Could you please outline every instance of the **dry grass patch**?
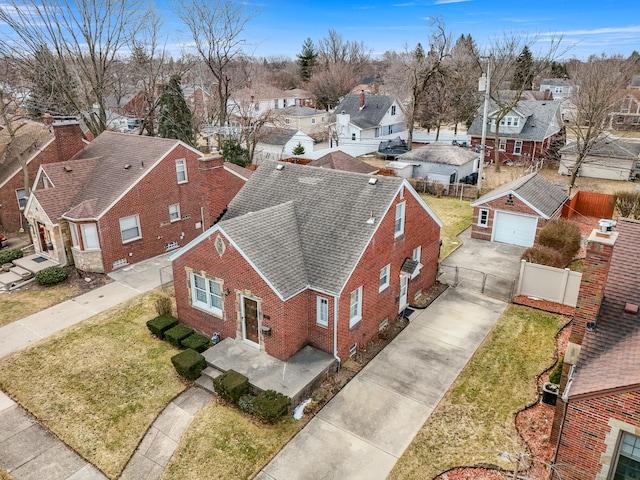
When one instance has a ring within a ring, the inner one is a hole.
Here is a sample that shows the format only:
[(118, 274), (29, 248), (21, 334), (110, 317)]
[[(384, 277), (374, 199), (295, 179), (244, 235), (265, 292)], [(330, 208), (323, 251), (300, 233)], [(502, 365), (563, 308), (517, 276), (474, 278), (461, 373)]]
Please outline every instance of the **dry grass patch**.
[(2, 313), (0, 320), (0, 327), (4, 326), (17, 320), (21, 319), (59, 303), (84, 293), (77, 284), (64, 283), (50, 286), (45, 288), (34, 285), (20, 289), (0, 294), (0, 310)]
[(164, 473), (162, 479), (216, 480), (223, 479), (245, 479), (253, 477), (304, 425), (304, 421), (296, 421), (289, 417), (282, 419), (274, 425), (265, 425), (231, 407), (213, 402), (198, 413), (183, 436), (180, 444)]
[(499, 452), (519, 453), (525, 448), (515, 428), (514, 417), (518, 411), (537, 398), (536, 376), (554, 363), (555, 335), (567, 321), (566, 317), (520, 306), (509, 306), (493, 329), (444, 397), (394, 468), (389, 479), (420, 479), (433, 478), (440, 473), (457, 466), (473, 466), (481, 463), (499, 465), (506, 469), (513, 466), (497, 457)]
[(167, 343), (153, 338), (144, 323), (155, 316), (154, 302), (161, 294), (159, 290), (154, 290), (106, 311), (50, 337), (29, 348), (5, 357), (0, 365), (0, 386), (29, 411), (44, 425), (84, 457), (112, 478), (116, 478), (124, 467), (151, 423), (162, 409), (185, 387), (175, 373), (169, 358), (179, 351)]
[(0, 470), (0, 480), (12, 480), (12, 477), (5, 471), (1, 469)]
[(449, 197), (444, 197), (438, 198), (433, 196), (421, 194), (421, 197), (440, 219), (443, 224), (441, 231), (441, 235), (442, 245), (440, 255), (441, 260), (445, 258), (461, 245), (461, 241), (457, 237), (460, 233), (471, 225), (473, 217), (473, 209), (470, 205), (470, 201)]

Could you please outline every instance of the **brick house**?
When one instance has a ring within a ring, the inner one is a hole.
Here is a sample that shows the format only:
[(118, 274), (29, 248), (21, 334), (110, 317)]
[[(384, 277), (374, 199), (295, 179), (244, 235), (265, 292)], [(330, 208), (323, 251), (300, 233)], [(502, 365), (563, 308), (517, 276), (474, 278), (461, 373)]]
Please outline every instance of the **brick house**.
[(29, 222), (36, 252), (62, 265), (71, 264), (84, 271), (105, 272), (158, 255), (184, 245), (218, 220), (232, 196), (241, 188), (248, 176), (239, 169), (223, 164), (221, 157), (207, 156), (177, 140), (117, 133), (105, 131), (69, 161), (40, 166), (25, 212)]
[(557, 402), (551, 438), (557, 445), (555, 467), (559, 475), (555, 477), (569, 480), (590, 479), (603, 480), (607, 479), (624, 480), (640, 478), (640, 337), (638, 309), (640, 302), (640, 290), (638, 286), (638, 270), (640, 266), (640, 221), (620, 218), (614, 232), (603, 233), (595, 229), (589, 240), (576, 312), (572, 321), (569, 342), (565, 356), (561, 383), (562, 401)]
[(482, 196), (471, 204), (474, 209), (471, 237), (479, 239), (519, 245), (527, 247), (532, 246), (538, 231), (544, 227), (549, 220), (559, 218), (562, 213), (562, 207), (569, 198), (563, 189), (553, 184), (537, 173), (532, 173), (510, 182), (506, 183)]
[[(562, 101), (556, 101), (529, 99), (519, 101), (514, 109), (500, 120), (498, 146), (500, 163), (510, 162), (517, 163), (533, 162), (546, 155), (553, 144), (562, 127), (561, 110)], [(489, 109), (486, 139), (485, 162), (492, 162), (494, 158), (496, 122), (497, 109), (494, 103)], [(483, 114), (481, 109), (467, 132), (471, 139), (471, 146), (481, 146)]]
[(405, 180), (285, 163), (264, 162), (231, 203), (223, 219), (172, 256), (175, 291), (179, 318), (186, 324), (209, 336), (216, 332), (258, 348), (279, 359), (286, 360), (307, 344), (344, 360), (373, 337), (403, 310), (417, 292), (433, 285), (436, 279), (439, 245), (440, 221)]
[(24, 160), (27, 166), (28, 185), (33, 184), (39, 166), (70, 159), (76, 153), (84, 148), (85, 144), (78, 122), (59, 122), (48, 125), (31, 121), (21, 120), (17, 128), (15, 140), (11, 141), (7, 130), (0, 131), (0, 227), (6, 232), (17, 233), (21, 227), (26, 229), (27, 222), (23, 215), (29, 193), (25, 187), (25, 176), (21, 164)]

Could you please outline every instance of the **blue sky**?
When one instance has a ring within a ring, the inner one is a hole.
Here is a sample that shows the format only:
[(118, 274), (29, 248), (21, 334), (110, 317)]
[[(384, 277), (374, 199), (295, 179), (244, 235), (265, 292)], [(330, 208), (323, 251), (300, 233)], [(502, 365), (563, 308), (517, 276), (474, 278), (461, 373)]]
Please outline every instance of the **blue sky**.
[(246, 9), (257, 9), (257, 15), (246, 28), (246, 37), (252, 45), (253, 54), (259, 56), (283, 55), (293, 57), (300, 52), (302, 43), (309, 36), (315, 41), (327, 35), (328, 28), (333, 28), (348, 40), (362, 41), (378, 55), (387, 50), (403, 50), (405, 43), (412, 47), (418, 42), (427, 43), (428, 30), (427, 17), (440, 15), (454, 38), (470, 33), (481, 47), (488, 44), (492, 36), (508, 33), (525, 34), (539, 34), (538, 45), (542, 48), (551, 33), (563, 33), (565, 46), (571, 48), (565, 56), (583, 58), (591, 54), (629, 54), (634, 50), (640, 51), (640, 0), (558, 0), (525, 2), (516, 0), (371, 0), (367, 2), (356, 2), (348, 0), (300, 0), (295, 2), (283, 0), (251, 0), (245, 3)]

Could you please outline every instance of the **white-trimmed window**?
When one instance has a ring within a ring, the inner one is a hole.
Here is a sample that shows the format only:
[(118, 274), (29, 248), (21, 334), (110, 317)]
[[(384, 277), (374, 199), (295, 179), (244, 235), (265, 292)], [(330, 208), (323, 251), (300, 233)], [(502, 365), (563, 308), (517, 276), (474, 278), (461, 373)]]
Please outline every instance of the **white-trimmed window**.
[(139, 223), (139, 215), (134, 215), (128, 217), (120, 218), (119, 223), (121, 232), (122, 242), (125, 243), (141, 238), (141, 235)]
[(637, 478), (640, 474), (640, 438), (629, 433), (625, 432), (622, 437), (618, 452), (618, 456), (613, 477), (610, 478), (628, 479)]
[(396, 115), (396, 107), (397, 106), (393, 105), (391, 107), (391, 115)]
[(499, 142), (499, 150), (501, 151), (505, 151), (506, 147), (506, 139), (500, 139)]
[(522, 153), (522, 148), (523, 144), (522, 140), (516, 140), (514, 144), (514, 149), (513, 153), (519, 155)]
[(316, 119), (314, 116), (311, 120), (312, 125), (313, 124), (316, 124)]
[(96, 250), (100, 248), (96, 224), (92, 223), (85, 224), (81, 224), (81, 230), (84, 249), (82, 250)]
[(355, 141), (356, 139), (356, 134), (354, 133), (352, 133), (351, 138), (352, 141)]
[(478, 226), (485, 227), (489, 226), (488, 225), (489, 215), (489, 210), (485, 209), (480, 209), (478, 215)]
[(27, 200), (26, 192), (24, 188), (22, 188), (16, 190), (16, 196), (18, 203), (20, 211), (24, 210), (25, 206), (26, 206)]
[(285, 123), (286, 125), (290, 125), (290, 120), (289, 118), (285, 118)]
[(412, 279), (418, 276), (423, 265), (421, 263), (421, 245), (418, 245), (413, 251), (412, 255), (412, 259), (417, 262), (418, 262), (418, 264), (411, 277)]
[(181, 219), (180, 210), (180, 206), (179, 204), (169, 205), (169, 211), (170, 221), (173, 222), (177, 221)]
[(74, 223), (69, 223), (70, 230), (72, 242), (72, 246), (75, 247), (80, 247), (78, 231), (77, 225)]
[(406, 202), (402, 202), (396, 205), (395, 223), (394, 234), (396, 238), (404, 234), (405, 216), (405, 210)]
[(362, 294), (363, 288), (359, 286), (359, 288), (351, 292), (350, 299), (350, 317), (349, 326), (350, 328), (357, 324), (362, 318)]
[(186, 165), (186, 160), (184, 159), (180, 159), (175, 161), (176, 169), (177, 181), (179, 184), (184, 183), (186, 183), (188, 180)]
[(563, 93), (563, 87), (561, 86), (556, 86), (554, 90), (554, 93), (560, 94), (558, 93)]
[(328, 299), (317, 295), (316, 310), (316, 323), (321, 326), (328, 327)]
[(381, 292), (385, 290), (389, 287), (390, 281), (390, 265), (387, 265), (380, 270), (379, 281), (379, 292)]
[(191, 294), (192, 306), (205, 310), (219, 317), (223, 316), (222, 303), (222, 286), (220, 282), (205, 277), (191, 272), (190, 280), (191, 284)]

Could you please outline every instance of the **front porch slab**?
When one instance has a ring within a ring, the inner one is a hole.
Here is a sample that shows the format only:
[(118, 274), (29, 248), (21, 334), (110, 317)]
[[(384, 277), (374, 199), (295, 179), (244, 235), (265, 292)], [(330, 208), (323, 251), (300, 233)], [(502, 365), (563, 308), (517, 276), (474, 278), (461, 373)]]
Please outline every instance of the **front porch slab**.
[(41, 254), (37, 253), (27, 256), (15, 260), (14, 259), (12, 263), (17, 266), (27, 270), (33, 273), (34, 275), (40, 271), (46, 268), (59, 265), (58, 263), (47, 258)]
[(304, 399), (324, 376), (329, 371), (335, 367), (336, 361), (333, 356), (310, 346), (304, 347), (285, 362), (270, 356), (264, 352), (245, 343), (228, 337), (218, 344), (205, 351), (203, 355), (209, 365), (223, 372), (232, 369), (244, 375), (248, 378), (251, 385), (262, 391), (270, 389), (284, 394), (290, 397), (294, 406)]

